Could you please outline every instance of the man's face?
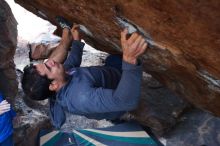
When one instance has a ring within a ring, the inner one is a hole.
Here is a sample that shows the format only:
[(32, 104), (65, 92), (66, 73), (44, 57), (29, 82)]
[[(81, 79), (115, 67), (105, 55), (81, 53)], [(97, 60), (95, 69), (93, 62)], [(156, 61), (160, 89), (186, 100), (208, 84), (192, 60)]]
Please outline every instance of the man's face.
[(40, 75), (45, 76), (49, 79), (54, 80), (58, 80), (65, 75), (65, 72), (62, 64), (56, 62), (51, 59), (49, 59), (44, 63), (43, 63), (35, 65), (36, 69), (39, 73)]

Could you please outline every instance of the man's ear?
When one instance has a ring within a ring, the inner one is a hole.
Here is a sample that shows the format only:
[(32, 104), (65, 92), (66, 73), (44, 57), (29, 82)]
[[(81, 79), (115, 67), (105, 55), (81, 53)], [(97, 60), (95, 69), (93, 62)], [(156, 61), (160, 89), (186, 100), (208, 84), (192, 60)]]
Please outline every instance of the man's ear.
[(58, 83), (56, 81), (52, 81), (50, 85), (49, 86), (49, 90), (52, 91), (56, 91), (58, 88)]

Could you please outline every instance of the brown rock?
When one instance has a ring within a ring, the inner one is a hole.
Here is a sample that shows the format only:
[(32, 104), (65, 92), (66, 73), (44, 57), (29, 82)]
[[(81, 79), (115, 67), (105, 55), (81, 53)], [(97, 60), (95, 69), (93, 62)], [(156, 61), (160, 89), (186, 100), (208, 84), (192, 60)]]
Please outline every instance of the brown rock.
[(220, 8), (220, 1), (213, 0), (209, 1), (192, 0), (170, 1), (153, 0), (139, 1), (115, 0), (108, 1), (82, 0), (75, 1), (57, 0), (49, 0), (51, 1), (39, 0), (32, 1), (26, 0), (14, 0), (19, 4), (44, 19), (48, 20), (56, 25), (54, 17), (58, 15), (62, 15), (70, 21), (82, 24), (86, 27), (87, 41), (96, 48), (112, 53), (121, 51), (119, 43), (119, 33), (123, 25), (137, 30), (145, 36), (150, 45), (149, 49), (143, 57), (144, 66), (144, 70), (151, 74), (165, 85), (174, 91), (180, 96), (185, 98), (196, 106), (202, 109), (207, 110), (220, 117), (220, 68), (218, 67), (220, 63), (219, 55), (220, 37)]
[(191, 108), (191, 106), (184, 100), (175, 95), (175, 94), (161, 84), (151, 76), (148, 74), (144, 73), (143, 78), (142, 89), (146, 89), (142, 91), (141, 100), (137, 109), (133, 111), (129, 114), (125, 116), (125, 118), (137, 120), (141, 125), (146, 126), (151, 128), (156, 135), (162, 135), (169, 131), (172, 127), (174, 127), (182, 115), (185, 111)]
[(15, 67), (13, 59), (15, 53), (17, 42), (17, 23), (12, 13), (10, 8), (7, 3), (4, 0), (0, 2), (0, 91), (4, 93), (6, 97), (14, 98), (17, 92), (17, 83), (16, 78)]

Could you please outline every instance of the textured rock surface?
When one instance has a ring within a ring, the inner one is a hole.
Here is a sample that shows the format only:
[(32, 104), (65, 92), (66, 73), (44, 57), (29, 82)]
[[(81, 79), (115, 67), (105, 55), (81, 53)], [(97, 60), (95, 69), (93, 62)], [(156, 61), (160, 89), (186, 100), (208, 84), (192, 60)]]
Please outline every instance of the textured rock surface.
[(151, 76), (148, 74), (144, 73), (143, 75), (142, 94), (142, 99), (137, 109), (131, 112), (131, 116), (136, 120), (143, 125), (150, 127), (154, 132), (155, 133), (160, 135), (163, 134), (169, 130), (174, 126), (175, 126), (178, 120), (186, 110), (190, 108), (190, 105), (185, 101), (177, 96), (172, 92), (168, 89), (162, 85)]
[[(17, 114), (13, 122), (14, 128), (14, 141), (16, 146), (32, 146), (36, 145), (37, 139), (36, 141), (37, 135), (40, 129), (50, 129), (52, 128), (47, 112), (48, 114), (48, 106), (43, 106), (37, 108), (39, 109), (33, 109), (29, 107), (25, 104), (23, 99), (25, 96), (21, 88), (21, 85), (19, 84), (18, 93), (15, 99), (15, 110)], [(17, 75), (19, 83), (20, 83), (20, 80), (22, 76), (22, 72), (18, 71), (17, 70)]]
[(150, 47), (143, 59), (145, 71), (150, 73), (161, 82), (178, 94), (186, 99), (198, 107), (209, 111), (220, 117), (220, 70), (219, 66), (220, 62), (219, 56), (220, 36), (220, 9), (220, 1), (212, 0), (208, 1), (194, 0), (166, 1), (158, 0), (149, 0), (143, 1), (129, 0), (131, 1), (123, 0), (99, 1), (93, 0), (51, 0), (47, 1), (43, 0), (15, 0), (20, 5), (44, 19), (46, 19), (55, 24), (54, 19), (56, 15), (61, 15), (65, 17), (70, 21), (76, 22), (85, 26), (84, 30), (87, 35), (86, 41), (95, 47), (110, 53), (120, 52), (119, 37), (119, 33), (122, 26), (129, 26), (131, 31), (136, 29), (146, 36), (146, 40), (150, 43)]
[(173, 128), (173, 130), (166, 134), (165, 138), (166, 140), (166, 145), (169, 146), (219, 146), (220, 144), (220, 135), (219, 130), (220, 132), (220, 118), (217, 118), (209, 114), (197, 109), (195, 109), (183, 115), (178, 125)]
[(12, 13), (10, 8), (7, 3), (3, 0), (0, 3), (0, 91), (4, 93), (6, 97), (14, 98), (17, 92), (17, 85), (15, 69), (14, 61), (13, 60), (13, 56), (14, 56), (17, 43), (17, 23)]

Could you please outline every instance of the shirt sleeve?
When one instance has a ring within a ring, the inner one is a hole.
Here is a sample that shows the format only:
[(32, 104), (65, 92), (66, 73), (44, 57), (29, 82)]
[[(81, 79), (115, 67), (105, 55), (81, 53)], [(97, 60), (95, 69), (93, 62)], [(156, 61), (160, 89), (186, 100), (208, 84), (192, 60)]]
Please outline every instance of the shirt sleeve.
[(141, 65), (134, 65), (124, 62), (122, 64), (122, 70), (123, 70), (121, 78), (119, 83), (116, 89), (108, 89), (100, 87), (99, 88), (95, 87), (89, 86), (85, 89), (84, 94), (79, 95), (77, 101), (76, 105), (79, 110), (84, 113), (102, 113), (109, 112), (124, 111), (128, 111), (132, 110), (136, 108), (139, 102), (141, 89), (142, 72), (142, 68)]
[(49, 113), (51, 121), (54, 127), (58, 129), (61, 128), (61, 127), (64, 123), (66, 119), (65, 112), (62, 107), (62, 106), (59, 105), (55, 99), (49, 99), (50, 107), (50, 115)]
[(85, 44), (82, 42), (74, 40), (72, 44), (71, 50), (69, 56), (68, 55), (66, 62), (65, 60), (64, 65), (65, 69), (67, 69), (67, 70), (74, 67), (79, 67), (81, 63), (82, 59), (83, 49)]

